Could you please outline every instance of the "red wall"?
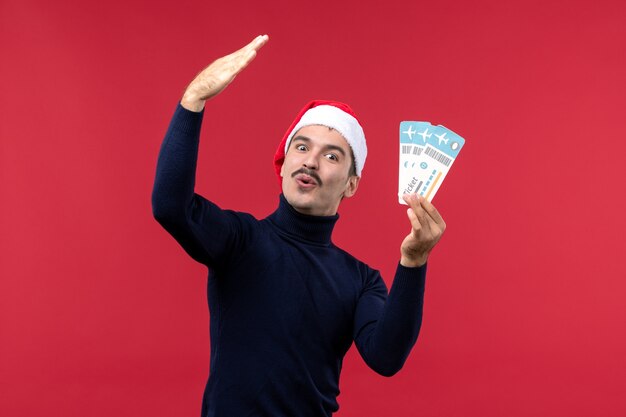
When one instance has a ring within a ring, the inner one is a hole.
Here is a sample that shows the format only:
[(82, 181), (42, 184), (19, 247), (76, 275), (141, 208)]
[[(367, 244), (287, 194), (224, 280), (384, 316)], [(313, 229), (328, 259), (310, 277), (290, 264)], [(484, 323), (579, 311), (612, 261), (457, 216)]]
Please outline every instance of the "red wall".
[(192, 261), (151, 217), (150, 196), (159, 145), (184, 86), (203, 66), (265, 32), (272, 38), (253, 63), (221, 96), (207, 105), (196, 190), (224, 206), (264, 216), (275, 208), (278, 190), (270, 161), (277, 143), (300, 106), (313, 97), (350, 102), (365, 126), (370, 153), (359, 193), (343, 205), (334, 241), (382, 271), (389, 284), (408, 225), (403, 208), (396, 201), (398, 123), (402, 120), (425, 120), (446, 125), (466, 138), (467, 144), (434, 201), (449, 228), (430, 260), (423, 331), (406, 367), (391, 380), (374, 375), (351, 350), (342, 374), (339, 416), (626, 416), (626, 329), (624, 245), (624, 164), (620, 161), (626, 140), (626, 4), (620, 1), (386, 1), (374, 6), (356, 0), (229, 2), (189, 1), (64, 2), (3, 0), (0, 10), (0, 416), (149, 416), (198, 415), (209, 360), (208, 314), (205, 302), (206, 269)]

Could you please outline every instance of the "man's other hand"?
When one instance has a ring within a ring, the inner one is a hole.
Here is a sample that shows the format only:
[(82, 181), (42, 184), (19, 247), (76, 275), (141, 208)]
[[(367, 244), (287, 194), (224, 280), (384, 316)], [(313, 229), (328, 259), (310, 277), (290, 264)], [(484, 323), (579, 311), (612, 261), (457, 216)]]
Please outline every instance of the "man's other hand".
[(268, 42), (269, 38), (267, 35), (259, 35), (247, 45), (240, 49), (230, 54), (216, 60), (200, 72), (189, 85), (186, 90), (181, 101), (181, 105), (190, 111), (199, 112), (203, 109), (206, 101), (218, 94), (232, 82), (238, 73), (242, 71), (255, 57), (259, 49)]
[(430, 253), (441, 237), (445, 230), (446, 225), (442, 217), (433, 205), (422, 197), (414, 193), (403, 195), (403, 200), (410, 206), (407, 210), (407, 214), (411, 224), (411, 231), (404, 239), (401, 246), (401, 257), (400, 264), (406, 267), (417, 267), (425, 264)]

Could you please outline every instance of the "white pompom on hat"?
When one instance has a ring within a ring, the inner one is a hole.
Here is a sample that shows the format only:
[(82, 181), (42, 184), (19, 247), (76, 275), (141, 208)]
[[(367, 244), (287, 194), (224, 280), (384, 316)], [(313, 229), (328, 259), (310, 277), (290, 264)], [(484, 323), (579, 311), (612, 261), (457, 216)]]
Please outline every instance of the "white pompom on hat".
[(352, 109), (345, 103), (323, 100), (313, 100), (303, 107), (285, 134), (276, 151), (274, 158), (274, 164), (276, 173), (280, 183), (282, 180), (280, 173), (283, 162), (291, 140), (297, 131), (303, 127), (313, 125), (320, 125), (329, 127), (338, 131), (344, 138), (350, 146), (354, 155), (356, 175), (361, 176), (367, 155), (367, 147), (364, 132)]

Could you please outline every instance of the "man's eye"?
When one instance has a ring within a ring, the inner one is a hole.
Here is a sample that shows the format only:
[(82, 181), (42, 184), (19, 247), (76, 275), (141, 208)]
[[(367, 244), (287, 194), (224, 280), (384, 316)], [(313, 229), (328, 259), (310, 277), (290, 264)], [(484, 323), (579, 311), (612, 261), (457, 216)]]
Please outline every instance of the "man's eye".
[(299, 144), (301, 145), (296, 145), (296, 149), (300, 151), (303, 151), (307, 149), (305, 145)]
[(336, 154), (334, 154), (330, 153), (332, 154), (327, 154), (326, 157), (331, 160), (336, 161), (338, 161), (338, 158)]

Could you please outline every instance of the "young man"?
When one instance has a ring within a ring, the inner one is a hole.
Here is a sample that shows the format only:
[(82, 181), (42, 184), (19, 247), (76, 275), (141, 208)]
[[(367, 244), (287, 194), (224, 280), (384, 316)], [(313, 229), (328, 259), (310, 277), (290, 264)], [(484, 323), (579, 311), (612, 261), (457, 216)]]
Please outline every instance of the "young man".
[(331, 236), (340, 202), (356, 193), (367, 153), (363, 130), (351, 109), (343, 103), (316, 100), (305, 106), (289, 128), (275, 155), (275, 169), (283, 187), (278, 209), (264, 220), (257, 220), (248, 214), (222, 209), (194, 192), (195, 172), (201, 123), (205, 102), (222, 91), (251, 60), (268, 40), (268, 36), (259, 36), (245, 47), (208, 65), (189, 85), (175, 113), (161, 148), (152, 199), (154, 216), (193, 258), (209, 267), (208, 291), (211, 345), (210, 373), (203, 400), (202, 416), (329, 416), (338, 409), (339, 378), (343, 357), (354, 341), (365, 362), (376, 372), (390, 377), (401, 368), (417, 338), (421, 324), (426, 260), (445, 229), (444, 221), (432, 205), (414, 195), (406, 196), (411, 231), (401, 244), (401, 255), (392, 287), (389, 293), (379, 273), (334, 245)]

